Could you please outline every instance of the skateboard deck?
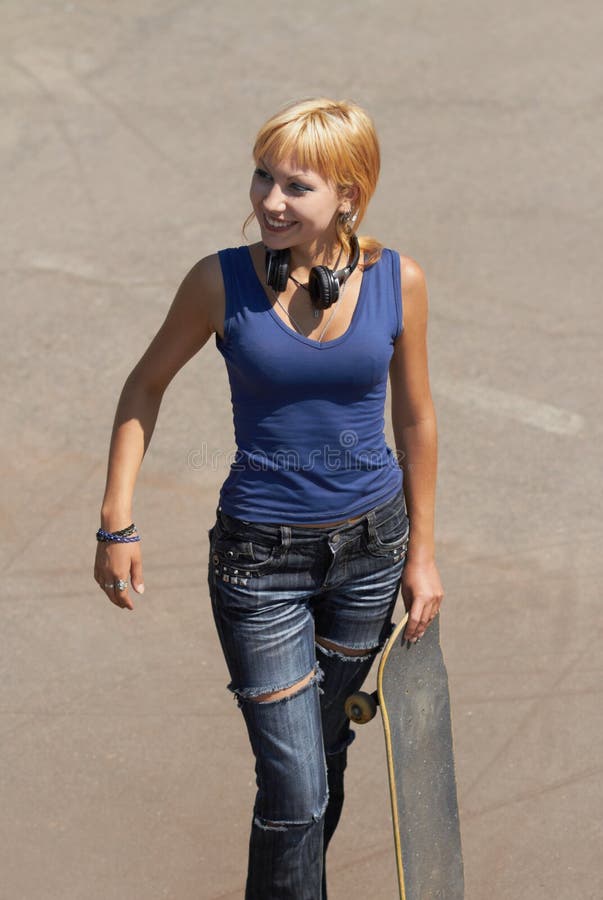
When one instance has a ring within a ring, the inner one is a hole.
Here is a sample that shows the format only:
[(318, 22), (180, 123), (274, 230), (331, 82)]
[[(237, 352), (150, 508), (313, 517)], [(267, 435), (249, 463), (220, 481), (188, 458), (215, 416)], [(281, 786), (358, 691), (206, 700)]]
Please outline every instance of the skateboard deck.
[[(396, 859), (401, 900), (463, 900), (464, 882), (453, 751), (448, 681), (439, 641), (439, 616), (432, 622), (419, 642), (414, 645), (404, 640), (407, 614), (393, 632), (382, 653), (377, 678), (377, 701), (380, 707), (385, 735)], [(354, 698), (350, 698), (345, 709), (354, 710)], [(367, 721), (366, 717), (357, 718), (349, 711), (350, 717), (357, 721)]]

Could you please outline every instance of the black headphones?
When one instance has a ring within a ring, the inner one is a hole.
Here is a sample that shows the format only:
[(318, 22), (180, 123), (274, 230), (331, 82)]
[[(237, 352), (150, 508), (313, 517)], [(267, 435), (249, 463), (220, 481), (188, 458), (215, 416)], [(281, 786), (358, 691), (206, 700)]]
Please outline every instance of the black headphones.
[[(325, 266), (316, 266), (311, 268), (307, 288), (314, 306), (321, 309), (329, 308), (339, 297), (341, 285), (348, 279), (358, 264), (360, 256), (360, 248), (357, 236), (353, 233), (350, 237), (352, 252), (352, 258), (344, 268), (337, 271), (332, 270)], [(283, 292), (286, 288), (289, 276), (290, 260), (290, 249), (274, 250), (267, 248), (265, 260), (266, 274), (266, 283), (277, 293)]]

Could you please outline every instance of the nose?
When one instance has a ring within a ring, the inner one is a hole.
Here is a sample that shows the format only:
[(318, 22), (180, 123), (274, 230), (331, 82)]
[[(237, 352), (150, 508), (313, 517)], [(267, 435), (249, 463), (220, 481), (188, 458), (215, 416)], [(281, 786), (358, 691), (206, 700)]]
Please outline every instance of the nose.
[(264, 196), (262, 202), (263, 207), (267, 213), (274, 213), (282, 211), (286, 208), (286, 198), (278, 184), (273, 182), (269, 187)]

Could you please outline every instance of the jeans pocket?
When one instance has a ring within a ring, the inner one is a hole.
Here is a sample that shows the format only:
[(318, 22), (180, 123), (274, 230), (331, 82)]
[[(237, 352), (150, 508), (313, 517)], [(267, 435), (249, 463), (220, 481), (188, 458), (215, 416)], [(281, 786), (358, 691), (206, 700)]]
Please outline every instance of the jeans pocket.
[(401, 556), (405, 554), (409, 536), (409, 520), (405, 511), (400, 509), (381, 521), (375, 522), (369, 532), (367, 547), (369, 553), (379, 556), (387, 556), (391, 554)]
[(260, 536), (253, 533), (252, 529), (232, 532), (224, 528), (219, 519), (212, 530), (210, 549), (211, 560), (215, 566), (240, 569), (250, 573), (268, 569), (279, 561), (281, 557), (281, 540), (273, 540), (265, 536)]

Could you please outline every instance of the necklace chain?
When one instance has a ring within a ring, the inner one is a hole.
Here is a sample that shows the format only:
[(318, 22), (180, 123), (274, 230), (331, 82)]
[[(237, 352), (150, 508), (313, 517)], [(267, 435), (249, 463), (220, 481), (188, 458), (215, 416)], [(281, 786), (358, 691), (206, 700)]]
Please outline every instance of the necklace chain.
[(296, 279), (293, 275), (289, 275), (290, 280), (298, 287), (308, 292), (309, 290), (309, 285), (303, 283)]
[[(273, 294), (278, 305), (288, 317), (295, 328), (302, 336), (307, 337), (299, 324), (289, 311), (280, 301), (278, 293), (272, 288), (271, 289)], [(316, 342), (321, 342), (334, 316), (337, 309), (337, 305), (333, 303), (333, 308)], [(341, 287), (339, 297), (339, 303), (342, 299), (345, 292), (346, 282), (344, 282)], [(314, 314), (316, 318), (319, 310), (315, 310)]]

